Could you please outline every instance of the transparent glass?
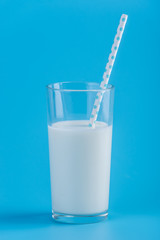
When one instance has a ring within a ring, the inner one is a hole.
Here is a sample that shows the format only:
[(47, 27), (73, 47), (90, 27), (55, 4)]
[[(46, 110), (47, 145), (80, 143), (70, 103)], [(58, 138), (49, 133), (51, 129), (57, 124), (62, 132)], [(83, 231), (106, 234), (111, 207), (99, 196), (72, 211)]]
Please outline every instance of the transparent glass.
[[(110, 178), (111, 145), (112, 141), (113, 106), (114, 96), (114, 88), (111, 84), (104, 90), (100, 88), (98, 83), (80, 82), (59, 82), (47, 86), (48, 120), (49, 152), (50, 160), (51, 189), (52, 199), (52, 215), (55, 220), (68, 223), (88, 223), (100, 221), (106, 218), (108, 214), (109, 188)], [(97, 120), (94, 128), (88, 126), (95, 99), (98, 92), (103, 92), (103, 96), (99, 111)]]

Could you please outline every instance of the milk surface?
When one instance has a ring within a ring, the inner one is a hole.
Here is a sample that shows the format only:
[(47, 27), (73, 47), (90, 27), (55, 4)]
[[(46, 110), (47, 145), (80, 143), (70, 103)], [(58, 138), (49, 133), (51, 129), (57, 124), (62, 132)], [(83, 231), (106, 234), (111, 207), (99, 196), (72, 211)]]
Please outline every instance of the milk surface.
[(112, 136), (112, 126), (107, 126), (107, 124), (102, 122), (96, 122), (95, 129), (88, 127), (88, 121), (66, 121), (54, 123), (52, 126), (48, 126), (50, 162), (51, 183), (52, 203), (52, 210), (57, 213), (74, 214), (82, 215), (89, 214), (96, 214), (104, 212), (108, 210), (109, 189), (110, 173), (111, 148)]

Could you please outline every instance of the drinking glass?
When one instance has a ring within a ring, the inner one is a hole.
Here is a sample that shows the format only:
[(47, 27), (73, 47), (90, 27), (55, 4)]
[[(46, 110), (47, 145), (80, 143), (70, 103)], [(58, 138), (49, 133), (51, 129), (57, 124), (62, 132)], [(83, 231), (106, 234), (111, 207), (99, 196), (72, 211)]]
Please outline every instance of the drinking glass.
[[(69, 223), (88, 223), (100, 221), (106, 218), (108, 214), (109, 188), (110, 182), (110, 169), (111, 155), (112, 135), (114, 88), (110, 83), (105, 90), (100, 88), (99, 83), (89, 82), (57, 82), (59, 83), (48, 84), (47, 89), (48, 121), (49, 153), (50, 159), (51, 192), (52, 198), (52, 217), (57, 221)], [(95, 126), (95, 128), (89, 127), (89, 121), (97, 93), (102, 93), (103, 96)]]

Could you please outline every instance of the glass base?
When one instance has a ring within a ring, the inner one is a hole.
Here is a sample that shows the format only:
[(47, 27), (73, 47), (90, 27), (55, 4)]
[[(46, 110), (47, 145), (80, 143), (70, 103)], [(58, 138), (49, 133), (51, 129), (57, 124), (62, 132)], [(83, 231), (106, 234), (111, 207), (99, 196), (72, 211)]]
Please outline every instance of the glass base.
[(52, 213), (52, 217), (55, 221), (65, 223), (77, 224), (94, 223), (102, 221), (106, 219), (108, 215), (108, 211), (98, 214), (88, 215), (79, 215), (65, 214), (54, 212)]

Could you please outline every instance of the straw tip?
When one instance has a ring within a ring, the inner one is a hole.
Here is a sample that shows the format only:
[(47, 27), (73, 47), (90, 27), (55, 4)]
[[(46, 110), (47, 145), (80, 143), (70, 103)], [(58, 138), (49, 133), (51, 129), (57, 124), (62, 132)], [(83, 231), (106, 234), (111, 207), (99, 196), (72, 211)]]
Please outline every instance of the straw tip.
[(127, 14), (122, 14), (121, 18), (125, 18), (125, 22), (127, 20), (128, 16)]

